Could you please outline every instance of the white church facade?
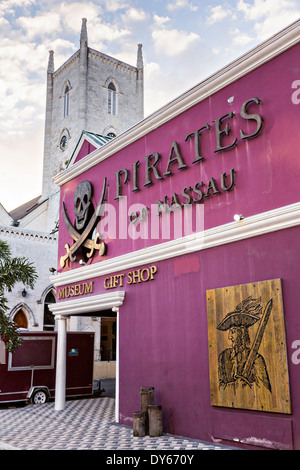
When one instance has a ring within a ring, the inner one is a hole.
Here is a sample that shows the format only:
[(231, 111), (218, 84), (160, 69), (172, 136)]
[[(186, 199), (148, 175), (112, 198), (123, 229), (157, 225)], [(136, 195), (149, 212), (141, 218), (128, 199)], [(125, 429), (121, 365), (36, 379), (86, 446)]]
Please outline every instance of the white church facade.
[[(56, 268), (59, 218), (59, 188), (53, 183), (52, 178), (66, 168), (75, 157), (79, 147), (83, 142), (96, 148), (100, 147), (113, 138), (143, 119), (144, 88), (142, 46), (138, 45), (136, 66), (132, 66), (88, 47), (87, 24), (86, 19), (82, 19), (80, 39), (80, 48), (61, 66), (56, 70), (54, 66), (54, 51), (49, 51), (47, 77), (42, 194), (8, 213), (0, 203), (0, 238), (8, 243), (14, 256), (24, 256), (36, 266), (38, 277), (34, 290), (24, 289), (23, 285), (18, 284), (6, 296), (8, 302), (10, 319), (14, 321), (21, 327), (32, 331), (55, 330), (54, 317), (47, 306), (55, 301), (55, 289), (50, 283), (50, 274), (49, 269)], [(92, 317), (94, 318), (71, 317), (68, 323), (68, 330), (87, 331), (95, 331), (95, 369), (97, 378), (113, 376), (115, 337), (115, 318)]]

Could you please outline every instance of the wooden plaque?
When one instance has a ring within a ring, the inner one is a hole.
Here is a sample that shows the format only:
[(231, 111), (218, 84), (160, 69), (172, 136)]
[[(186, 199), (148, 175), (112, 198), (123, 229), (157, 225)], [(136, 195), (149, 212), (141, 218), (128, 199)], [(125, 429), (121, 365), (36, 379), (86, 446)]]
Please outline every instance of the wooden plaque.
[(283, 413), (291, 413), (283, 307), (281, 283), (280, 279), (271, 280), (227, 287), (207, 291), (207, 304), (211, 405), (218, 406)]

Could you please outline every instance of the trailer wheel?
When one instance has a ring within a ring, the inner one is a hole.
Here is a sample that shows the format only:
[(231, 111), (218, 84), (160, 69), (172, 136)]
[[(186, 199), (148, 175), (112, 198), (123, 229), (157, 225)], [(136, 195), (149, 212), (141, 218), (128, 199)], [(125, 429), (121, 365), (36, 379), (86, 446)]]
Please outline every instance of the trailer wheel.
[(33, 394), (32, 399), (32, 403), (35, 404), (43, 404), (47, 402), (48, 400), (48, 395), (45, 389), (37, 389)]

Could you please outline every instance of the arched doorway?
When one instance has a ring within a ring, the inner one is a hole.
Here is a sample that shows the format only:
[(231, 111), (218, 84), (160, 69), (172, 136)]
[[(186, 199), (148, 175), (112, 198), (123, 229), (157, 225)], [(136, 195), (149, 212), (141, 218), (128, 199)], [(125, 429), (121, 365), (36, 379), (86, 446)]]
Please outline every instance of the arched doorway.
[(28, 327), (28, 321), (25, 313), (23, 309), (19, 309), (21, 310), (18, 310), (13, 319), (14, 323), (16, 323), (17, 324), (19, 328), (23, 328), (27, 329)]

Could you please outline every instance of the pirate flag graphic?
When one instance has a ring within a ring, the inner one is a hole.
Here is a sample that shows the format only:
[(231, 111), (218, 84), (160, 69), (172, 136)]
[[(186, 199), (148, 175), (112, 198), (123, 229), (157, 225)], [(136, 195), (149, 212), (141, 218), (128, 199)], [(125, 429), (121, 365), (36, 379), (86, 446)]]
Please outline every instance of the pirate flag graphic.
[(73, 262), (77, 260), (77, 257), (85, 261), (92, 257), (95, 251), (98, 250), (101, 257), (106, 253), (106, 244), (101, 241), (100, 234), (95, 231), (96, 226), (104, 212), (104, 204), (107, 185), (107, 181), (105, 177), (99, 202), (95, 210), (92, 202), (93, 190), (91, 183), (86, 180), (80, 183), (77, 187), (74, 194), (74, 203), (75, 227), (71, 224), (64, 202), (63, 205), (63, 215), (67, 230), (74, 241), (73, 245), (65, 244), (66, 254), (60, 257), (60, 267), (64, 268), (68, 259)]

